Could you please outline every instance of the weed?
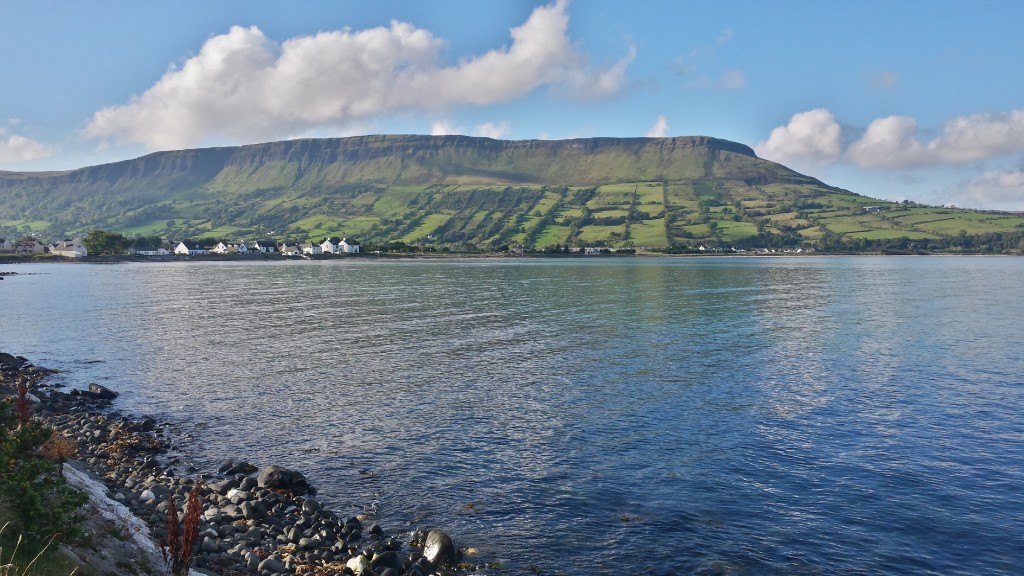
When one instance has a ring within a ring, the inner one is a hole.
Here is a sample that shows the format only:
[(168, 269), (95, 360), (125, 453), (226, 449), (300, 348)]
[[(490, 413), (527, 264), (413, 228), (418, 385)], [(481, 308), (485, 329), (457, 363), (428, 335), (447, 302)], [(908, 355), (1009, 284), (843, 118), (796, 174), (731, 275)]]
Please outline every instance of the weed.
[(200, 494), (202, 486), (201, 480), (197, 479), (187, 497), (184, 512), (184, 517), (180, 522), (173, 494), (168, 496), (168, 535), (160, 548), (170, 576), (187, 576), (193, 561), (194, 550), (198, 539), (199, 520), (202, 509)]

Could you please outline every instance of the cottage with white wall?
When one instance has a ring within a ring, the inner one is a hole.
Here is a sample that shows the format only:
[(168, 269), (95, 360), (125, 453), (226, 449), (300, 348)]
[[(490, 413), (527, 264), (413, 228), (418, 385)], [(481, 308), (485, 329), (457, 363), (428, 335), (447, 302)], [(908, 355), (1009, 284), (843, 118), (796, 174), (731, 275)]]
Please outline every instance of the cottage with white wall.
[(220, 242), (215, 247), (210, 250), (210, 252), (218, 254), (247, 254), (249, 250), (244, 242), (236, 243), (230, 243)]
[(346, 253), (360, 253), (360, 245), (348, 243), (346, 238), (342, 238), (338, 245), (340, 251)]
[[(88, 249), (82, 244), (80, 239), (65, 239), (49, 245), (49, 251), (53, 254), (60, 256), (72, 258), (80, 258), (88, 255)], [(32, 253), (40, 253), (43, 251), (42, 246), (39, 242), (35, 241), (27, 242), (26, 250)], [(17, 244), (22, 244), (22, 241)]]
[(198, 242), (186, 241), (182, 241), (175, 247), (174, 252), (176, 255), (191, 256), (208, 254), (208, 250)]
[(278, 252), (278, 245), (276, 241), (270, 240), (261, 240), (254, 243), (253, 247), (253, 251), (255, 252), (267, 254), (268, 253), (274, 253)]

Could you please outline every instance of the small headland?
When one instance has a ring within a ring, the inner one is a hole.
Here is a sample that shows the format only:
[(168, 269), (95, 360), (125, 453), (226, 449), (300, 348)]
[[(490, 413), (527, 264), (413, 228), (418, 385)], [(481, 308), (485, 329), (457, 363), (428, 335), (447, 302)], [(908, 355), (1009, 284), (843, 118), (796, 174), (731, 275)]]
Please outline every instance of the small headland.
[[(316, 491), (301, 472), (272, 464), (259, 469), (244, 458), (226, 461), (214, 472), (203, 474), (172, 455), (169, 426), (148, 417), (137, 418), (121, 413), (115, 408), (117, 393), (94, 383), (86, 390), (67, 390), (47, 377), (56, 371), (32, 365), (27, 359), (0, 352), (0, 387), (4, 396), (17, 395), (17, 382), (26, 383), (33, 417), (78, 446), (74, 470), (64, 472), (66, 478), (80, 478), (82, 468), (105, 487), (91, 498), (105, 498), (104, 507), (117, 502), (144, 524), (150, 534), (124, 533), (141, 531), (128, 525), (93, 538), (90, 549), (71, 550), (91, 573), (106, 574), (104, 567), (92, 565), (90, 558), (121, 556), (113, 561), (119, 574), (164, 574), (163, 564), (152, 566), (153, 547), (139, 544), (133, 553), (130, 542), (168, 542), (169, 525), (195, 523), (193, 562), (194, 572), (227, 576), (255, 574), (262, 576), (294, 575), (421, 576), (464, 573), (485, 567), (460, 563), (462, 554), (444, 531), (420, 529), (402, 533), (386, 530), (367, 515), (341, 516), (323, 507), (315, 497)], [(190, 515), (187, 504), (191, 491), (198, 495), (201, 510)], [(105, 555), (95, 550), (110, 547)]]

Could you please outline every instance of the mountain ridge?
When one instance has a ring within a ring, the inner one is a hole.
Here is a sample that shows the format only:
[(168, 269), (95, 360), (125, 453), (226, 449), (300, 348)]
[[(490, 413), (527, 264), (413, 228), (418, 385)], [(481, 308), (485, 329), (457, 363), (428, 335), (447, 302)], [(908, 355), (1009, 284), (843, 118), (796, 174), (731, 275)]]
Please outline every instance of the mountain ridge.
[(890, 238), (939, 239), (949, 231), (891, 215), (900, 205), (854, 194), (756, 156), (750, 146), (707, 136), (682, 136), (667, 138), (583, 138), (563, 140), (503, 140), (466, 136), (372, 135), (341, 138), (303, 139), (238, 146), (155, 152), (133, 159), (72, 170), (41, 173), (0, 171), (0, 234), (44, 234), (64, 236), (99, 228), (131, 234), (183, 237), (284, 236), (301, 239), (340, 234), (375, 241), (396, 240), (457, 246), (518, 243), (537, 248), (558, 244), (637, 245), (668, 248), (699, 243), (815, 243), (837, 235), (848, 240)]

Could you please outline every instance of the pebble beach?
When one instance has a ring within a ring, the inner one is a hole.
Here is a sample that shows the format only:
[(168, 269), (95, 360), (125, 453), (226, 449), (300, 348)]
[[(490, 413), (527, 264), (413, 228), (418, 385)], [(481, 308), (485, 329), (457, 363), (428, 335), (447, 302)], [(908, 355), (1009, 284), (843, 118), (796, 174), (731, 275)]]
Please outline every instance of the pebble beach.
[[(194, 571), (201, 574), (278, 576), (283, 575), (331, 576), (341, 574), (392, 576), (423, 576), (485, 570), (489, 567), (466, 562), (473, 551), (459, 550), (449, 535), (440, 530), (420, 528), (405, 532), (386, 529), (367, 515), (342, 516), (324, 508), (316, 498), (316, 491), (302, 472), (271, 464), (258, 467), (244, 457), (223, 462), (217, 470), (197, 470), (173, 455), (168, 425), (151, 418), (122, 414), (117, 408), (117, 393), (94, 383), (86, 390), (66, 390), (46, 378), (55, 371), (34, 365), (27, 359), (0, 352), (0, 371), (5, 395), (12, 395), (19, 378), (27, 382), (35, 416), (78, 446), (73, 469), (66, 472), (66, 477), (83, 472), (103, 483), (103, 497), (129, 510), (149, 534), (130, 534), (137, 541), (165, 542), (171, 505), (180, 519), (185, 516), (187, 496), (198, 481), (200, 501), (199, 533), (194, 554)], [(141, 550), (131, 568), (134, 573), (164, 574), (163, 565), (153, 566), (151, 550)]]

